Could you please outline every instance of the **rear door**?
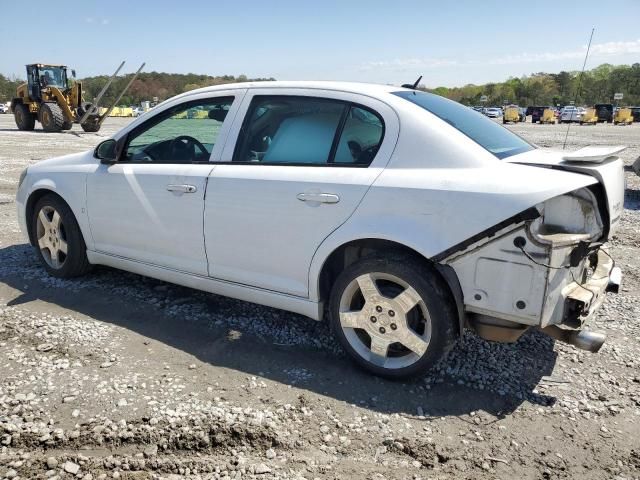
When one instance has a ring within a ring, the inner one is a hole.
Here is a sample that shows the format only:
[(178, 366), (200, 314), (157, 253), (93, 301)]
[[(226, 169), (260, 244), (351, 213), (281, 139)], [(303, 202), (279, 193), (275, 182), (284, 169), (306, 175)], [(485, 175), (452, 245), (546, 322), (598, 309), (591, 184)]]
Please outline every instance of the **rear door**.
[(308, 272), (314, 252), (325, 238), (349, 218), (375, 179), (387, 163), (396, 144), (399, 128), (396, 114), (389, 106), (375, 99), (343, 92), (297, 89), (265, 89), (250, 90), (246, 95), (224, 151), (222, 160), (211, 174), (205, 202), (205, 235), (210, 277), (302, 297), (308, 297)]

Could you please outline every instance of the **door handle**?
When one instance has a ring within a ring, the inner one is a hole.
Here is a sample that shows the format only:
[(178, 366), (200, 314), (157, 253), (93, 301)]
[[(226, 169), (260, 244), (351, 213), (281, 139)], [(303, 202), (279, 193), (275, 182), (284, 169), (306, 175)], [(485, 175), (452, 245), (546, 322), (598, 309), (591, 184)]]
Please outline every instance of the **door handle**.
[(197, 191), (197, 187), (193, 185), (183, 184), (171, 184), (167, 185), (167, 190), (171, 192), (191, 193), (195, 193)]
[(306, 202), (313, 202), (333, 204), (338, 203), (340, 199), (339, 195), (328, 193), (300, 193), (296, 196), (298, 200)]

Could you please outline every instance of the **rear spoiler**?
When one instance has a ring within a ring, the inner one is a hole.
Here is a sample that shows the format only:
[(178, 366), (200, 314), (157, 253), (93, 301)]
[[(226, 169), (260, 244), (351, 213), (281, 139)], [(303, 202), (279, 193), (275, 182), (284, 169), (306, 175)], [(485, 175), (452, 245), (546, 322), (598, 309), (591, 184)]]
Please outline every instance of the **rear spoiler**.
[(563, 160), (573, 162), (597, 163), (601, 163), (605, 160), (612, 157), (617, 157), (617, 154), (628, 148), (625, 146), (588, 146), (567, 154), (563, 156)]

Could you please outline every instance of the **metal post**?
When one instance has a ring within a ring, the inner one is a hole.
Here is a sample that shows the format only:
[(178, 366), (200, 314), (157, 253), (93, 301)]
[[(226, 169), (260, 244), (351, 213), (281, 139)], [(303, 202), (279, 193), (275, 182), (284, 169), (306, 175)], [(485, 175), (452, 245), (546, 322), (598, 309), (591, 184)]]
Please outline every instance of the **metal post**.
[(94, 100), (92, 107), (87, 110), (81, 118), (79, 122), (80, 124), (84, 123), (89, 115), (93, 113), (98, 110), (98, 105), (100, 101), (115, 78), (126, 62), (124, 60), (110, 78)]
[(125, 87), (120, 94), (112, 104), (102, 116), (101, 115), (98, 121), (98, 124), (101, 124), (104, 120), (111, 112), (115, 106), (126, 92), (137, 77), (140, 72), (144, 67), (146, 63), (142, 63), (142, 64)]

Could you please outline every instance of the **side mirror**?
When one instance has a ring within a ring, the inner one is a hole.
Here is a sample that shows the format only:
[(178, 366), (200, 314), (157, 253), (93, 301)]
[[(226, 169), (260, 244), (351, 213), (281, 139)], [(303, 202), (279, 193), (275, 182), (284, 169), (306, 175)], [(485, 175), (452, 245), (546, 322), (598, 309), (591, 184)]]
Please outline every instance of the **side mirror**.
[(100, 159), (102, 164), (110, 165), (116, 163), (117, 159), (117, 141), (113, 139), (109, 139), (102, 142), (98, 145), (94, 151), (94, 157)]

